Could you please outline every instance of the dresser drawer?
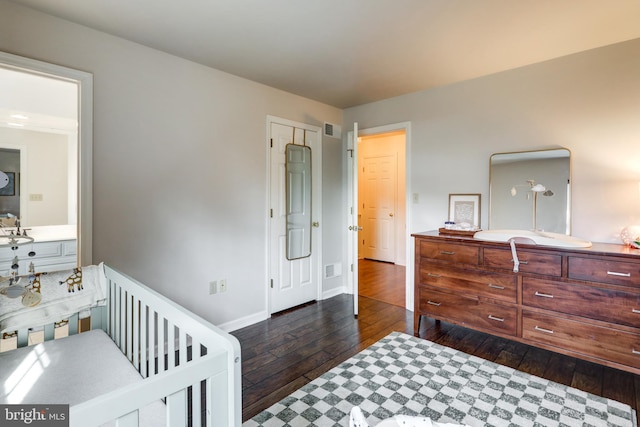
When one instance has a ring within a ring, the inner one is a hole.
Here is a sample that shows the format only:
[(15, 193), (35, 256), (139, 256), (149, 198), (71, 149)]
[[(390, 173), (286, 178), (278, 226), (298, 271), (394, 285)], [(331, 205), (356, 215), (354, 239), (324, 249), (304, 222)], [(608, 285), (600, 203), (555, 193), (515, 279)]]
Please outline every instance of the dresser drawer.
[(640, 288), (640, 263), (627, 262), (614, 260), (605, 260), (577, 257), (568, 257), (568, 277), (573, 279), (606, 283), (637, 287)]
[(558, 282), (528, 277), (524, 277), (523, 282), (523, 304), (527, 306), (550, 310), (635, 327), (640, 327), (640, 294), (601, 288), (586, 285)]
[(501, 333), (516, 336), (516, 322), (517, 312), (516, 308), (503, 306), (496, 304), (481, 302), (474, 298), (442, 292), (426, 287), (419, 287), (416, 297), (419, 298), (419, 313), (437, 318), (442, 318), (459, 324), (477, 329)]
[(456, 244), (441, 242), (419, 241), (419, 249), (420, 257), (428, 258), (441, 261), (449, 261), (447, 262), (466, 264), (476, 266), (478, 265), (478, 259), (479, 249), (475, 246)]
[(514, 275), (460, 269), (440, 264), (432, 263), (422, 260), (420, 263), (419, 271), (420, 283), (451, 290), (457, 293), (476, 295), (508, 302), (516, 303), (517, 297), (517, 277)]
[(525, 311), (523, 315), (523, 338), (529, 340), (543, 344), (551, 345), (586, 355), (618, 363), (640, 369), (640, 334), (636, 334), (599, 326), (584, 323), (572, 320), (558, 318), (537, 313), (532, 313)]
[[(559, 255), (536, 253), (518, 249), (517, 252), (519, 263), (519, 272), (542, 274), (540, 275), (561, 276), (562, 268), (562, 257)], [(494, 268), (509, 270), (513, 271), (514, 262), (511, 250), (505, 249), (485, 248), (483, 251), (484, 266)]]

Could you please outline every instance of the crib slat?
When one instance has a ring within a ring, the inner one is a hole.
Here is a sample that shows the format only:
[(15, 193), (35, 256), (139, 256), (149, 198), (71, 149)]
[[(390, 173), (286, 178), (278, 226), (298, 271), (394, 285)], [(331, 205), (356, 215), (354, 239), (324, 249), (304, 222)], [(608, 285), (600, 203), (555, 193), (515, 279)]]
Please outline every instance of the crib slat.
[(55, 323), (49, 323), (44, 326), (44, 341), (54, 340), (55, 327)]
[(179, 363), (180, 365), (184, 365), (187, 361), (187, 335), (181, 330), (179, 330)]
[(26, 328), (22, 328), (24, 329), (19, 329), (17, 332), (17, 346), (18, 348), (28, 346), (29, 330)]
[(201, 426), (201, 394), (202, 392), (201, 387), (201, 383), (197, 382), (191, 387), (192, 391), (191, 398), (192, 405), (191, 410), (192, 426)]
[(137, 410), (116, 419), (116, 427), (139, 427), (139, 415)]
[(132, 322), (128, 324), (133, 326), (128, 328), (132, 336), (132, 340), (131, 350), (133, 358), (129, 360), (131, 360), (136, 370), (140, 371), (139, 358), (140, 345), (139, 340), (139, 318), (140, 314), (139, 309), (139, 300), (134, 296), (132, 296)]
[(147, 330), (148, 326), (147, 319), (147, 306), (141, 302), (140, 327), (140, 368), (139, 370), (144, 379), (148, 376), (147, 372), (148, 364), (147, 352), (148, 352), (149, 345), (147, 341)]
[(119, 327), (120, 345), (121, 351), (126, 354), (127, 345), (126, 330), (127, 318), (126, 320), (127, 302), (127, 295), (125, 289), (120, 289), (120, 304), (118, 316), (119, 316)]
[(150, 377), (156, 374), (156, 358), (158, 353), (157, 348), (157, 344), (158, 340), (156, 336), (157, 329), (156, 314), (150, 307), (149, 310), (149, 331), (148, 348), (149, 352), (148, 359), (149, 366), (147, 375)]
[(68, 322), (68, 332), (69, 336), (74, 335), (78, 333), (78, 329), (79, 319), (78, 313), (76, 313), (69, 317)]
[(114, 312), (115, 310), (114, 306), (115, 296), (115, 292), (113, 284), (109, 279), (108, 284), (109, 303), (107, 307), (107, 331), (110, 336), (115, 342)]
[(121, 289), (115, 284), (113, 291), (113, 310), (112, 314), (113, 322), (113, 332), (112, 337), (114, 338), (116, 345), (121, 348), (121, 331), (120, 327), (121, 297)]
[(158, 373), (165, 371), (165, 340), (166, 342), (165, 333), (165, 319), (158, 313), (158, 328), (157, 351)]
[(105, 329), (105, 325), (103, 323), (103, 311), (104, 313), (103, 307), (94, 307), (92, 308), (91, 309), (91, 329)]
[(124, 328), (124, 333), (126, 337), (126, 343), (125, 350), (126, 348), (125, 354), (127, 355), (127, 359), (133, 360), (132, 338), (133, 320), (133, 296), (128, 292), (125, 294), (127, 295), (126, 302), (124, 306), (126, 310), (127, 316), (127, 322)]
[(175, 352), (176, 348), (175, 343), (175, 327), (173, 323), (167, 321), (167, 333), (168, 331), (167, 338), (168, 358), (168, 362), (167, 367), (170, 369), (176, 366), (175, 361)]
[(168, 427), (181, 426), (187, 426), (187, 416), (186, 412), (187, 404), (187, 396), (186, 389), (182, 389), (168, 396), (166, 400), (167, 425)]

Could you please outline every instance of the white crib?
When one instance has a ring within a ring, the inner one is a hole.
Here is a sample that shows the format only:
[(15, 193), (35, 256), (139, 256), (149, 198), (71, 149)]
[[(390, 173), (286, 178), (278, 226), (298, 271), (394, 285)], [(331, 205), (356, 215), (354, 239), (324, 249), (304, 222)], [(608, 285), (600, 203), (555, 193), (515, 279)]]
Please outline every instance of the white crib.
[[(167, 426), (208, 426), (241, 426), (241, 364), (240, 347), (237, 339), (137, 281), (105, 265), (108, 294), (106, 306), (91, 309), (91, 329), (101, 329), (105, 331), (140, 375), (139, 380), (74, 405), (70, 406), (70, 425), (80, 427), (98, 426), (109, 423), (122, 427), (138, 427), (140, 409), (162, 401)], [(45, 340), (53, 339), (54, 325), (46, 325), (44, 329)], [(70, 320), (69, 334), (77, 333), (77, 319)], [(26, 344), (26, 331), (19, 331), (18, 346)], [(54, 340), (57, 346), (69, 338)], [(82, 332), (75, 339), (82, 339)], [(28, 402), (34, 404), (51, 402)]]

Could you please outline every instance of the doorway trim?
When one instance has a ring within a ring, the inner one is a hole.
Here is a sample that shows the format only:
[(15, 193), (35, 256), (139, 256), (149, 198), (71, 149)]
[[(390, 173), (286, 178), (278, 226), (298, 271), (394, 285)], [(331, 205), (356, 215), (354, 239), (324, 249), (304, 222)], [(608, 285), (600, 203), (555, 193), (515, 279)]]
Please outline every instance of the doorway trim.
[[(271, 276), (270, 263), (271, 251), (270, 246), (271, 240), (270, 208), (271, 188), (270, 184), (271, 180), (271, 161), (270, 140), (272, 123), (276, 123), (301, 129), (317, 132), (318, 136), (318, 149), (313, 153), (312, 170), (312, 192), (318, 192), (319, 195), (317, 204), (313, 205), (312, 210), (317, 212), (316, 216), (312, 216), (312, 222), (317, 222), (319, 225), (316, 231), (316, 235), (312, 237), (312, 255), (315, 259), (317, 267), (315, 272), (317, 284), (316, 295), (316, 300), (322, 299), (323, 277), (322, 273), (323, 269), (322, 264), (322, 183), (322, 129), (321, 127), (295, 121), (271, 115), (267, 115), (265, 141), (266, 173), (265, 220), (265, 293), (264, 300), (266, 304), (266, 317), (268, 318), (272, 315), (271, 308), (271, 303), (270, 282)], [(316, 243), (313, 243), (314, 237)]]
[[(412, 192), (411, 181), (411, 164), (410, 160), (411, 146), (411, 122), (407, 121), (397, 123), (360, 129), (358, 131), (358, 137), (392, 132), (397, 131), (405, 131), (405, 158), (406, 162), (405, 171), (406, 175), (405, 186), (405, 220), (406, 228), (405, 232), (406, 236), (405, 248), (406, 252), (405, 283), (405, 307), (412, 312), (414, 309), (414, 289), (413, 285), (414, 271), (414, 256), (410, 228), (412, 221), (412, 211), (411, 206), (413, 198), (411, 196)], [(351, 234), (345, 233), (345, 239), (349, 239)], [(357, 171), (352, 171), (355, 172), (354, 179), (358, 179)], [(356, 258), (353, 262), (357, 262)], [(352, 293), (354, 289), (350, 289)]]

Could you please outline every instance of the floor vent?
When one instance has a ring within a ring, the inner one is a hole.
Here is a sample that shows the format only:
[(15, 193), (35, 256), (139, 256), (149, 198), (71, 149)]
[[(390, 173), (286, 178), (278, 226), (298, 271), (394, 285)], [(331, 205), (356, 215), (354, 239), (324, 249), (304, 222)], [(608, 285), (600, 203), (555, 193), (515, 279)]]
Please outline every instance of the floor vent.
[(324, 266), (324, 278), (327, 279), (339, 276), (341, 275), (341, 265), (339, 264), (329, 264)]

